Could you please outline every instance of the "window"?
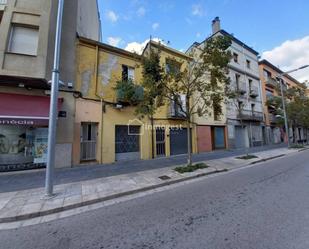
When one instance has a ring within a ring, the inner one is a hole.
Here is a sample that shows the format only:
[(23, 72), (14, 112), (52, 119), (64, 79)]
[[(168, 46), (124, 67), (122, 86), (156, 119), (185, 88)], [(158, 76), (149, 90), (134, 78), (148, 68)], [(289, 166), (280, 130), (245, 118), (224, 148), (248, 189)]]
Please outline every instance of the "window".
[(255, 104), (251, 104), (251, 109), (253, 114), (255, 111)]
[(237, 53), (233, 53), (233, 58), (234, 62), (238, 63), (238, 54)]
[(134, 81), (134, 72), (135, 72), (134, 68), (124, 65), (122, 65), (122, 80), (125, 81), (131, 80)]
[(181, 65), (180, 63), (174, 60), (168, 59), (166, 59), (166, 73), (176, 74), (179, 73)]
[(266, 80), (270, 79), (272, 75), (271, 74), (271, 73), (264, 69), (263, 72), (263, 73), (265, 80)]
[(250, 69), (251, 68), (251, 64), (250, 60), (246, 60), (247, 69), (248, 67)]
[(241, 110), (244, 106), (242, 101), (239, 101), (238, 104), (238, 108)]
[(218, 114), (219, 110), (220, 112), (221, 106), (220, 104), (216, 104), (214, 100), (213, 102), (213, 109), (214, 117), (214, 121), (220, 121), (221, 119), (221, 115)]
[(0, 11), (0, 25), (2, 20), (3, 14), (5, 12), (2, 11)]
[(252, 90), (252, 80), (250, 79), (248, 80), (249, 84), (249, 89)]
[(38, 41), (38, 28), (34, 28), (17, 26), (12, 26), (11, 31), (9, 45), (8, 51), (14, 53), (32, 55), (37, 55)]
[(240, 75), (239, 74), (235, 74), (236, 84), (237, 89), (240, 89)]

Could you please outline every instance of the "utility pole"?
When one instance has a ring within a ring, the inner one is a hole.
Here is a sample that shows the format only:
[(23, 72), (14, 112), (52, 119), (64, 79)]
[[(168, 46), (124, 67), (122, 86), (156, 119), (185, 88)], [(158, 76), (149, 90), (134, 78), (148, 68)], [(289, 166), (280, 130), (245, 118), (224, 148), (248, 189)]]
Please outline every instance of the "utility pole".
[(55, 39), (54, 58), (54, 62), (52, 74), (51, 92), (50, 103), (49, 121), (48, 136), (48, 149), (46, 170), (45, 189), (46, 196), (53, 196), (53, 176), (55, 164), (55, 150), (56, 130), (58, 111), (58, 99), (59, 77), (59, 66), (60, 58), (61, 40), (62, 22), (63, 12), (64, 0), (58, 0), (58, 11), (57, 18)]
[(276, 79), (278, 83), (279, 85), (280, 83), (281, 96), (282, 100), (282, 104), (284, 115), (285, 128), (287, 136), (287, 141), (288, 149), (290, 146), (290, 139), (289, 132), (288, 121), (286, 109), (286, 105), (284, 97), (283, 84), (283, 80), (282, 78), (283, 76), (293, 72), (295, 72), (302, 69), (309, 67), (309, 65), (305, 65), (295, 69), (286, 72), (280, 73), (282, 74), (277, 75)]
[(290, 140), (289, 131), (287, 115), (285, 102), (283, 88), (282, 75), (279, 75), (278, 78), (278, 82), (280, 85), (281, 94), (282, 102), (283, 111), (284, 115), (284, 119), (285, 127), (287, 138), (287, 145), (289, 149), (290, 147)]

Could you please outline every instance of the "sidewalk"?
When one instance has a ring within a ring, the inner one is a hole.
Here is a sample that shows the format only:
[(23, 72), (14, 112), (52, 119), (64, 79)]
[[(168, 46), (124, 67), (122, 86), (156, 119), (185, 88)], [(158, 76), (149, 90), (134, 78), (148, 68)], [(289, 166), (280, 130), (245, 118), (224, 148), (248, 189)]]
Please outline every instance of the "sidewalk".
[(44, 188), (36, 188), (11, 192), (0, 193), (0, 223), (4, 223), (27, 220), (31, 218), (40, 217), (44, 221), (44, 215), (56, 214), (69, 209), (72, 215), (79, 213), (78, 207), (82, 207), (119, 197), (141, 192), (192, 179), (210, 174), (217, 173), (242, 167), (262, 161), (290, 154), (296, 153), (300, 150), (290, 150), (284, 148), (254, 153), (258, 158), (248, 160), (238, 159), (233, 156), (214, 160), (204, 161), (210, 168), (194, 171), (196, 172), (181, 174), (173, 170), (175, 166), (126, 174), (83, 181), (62, 184), (55, 186), (55, 197), (51, 198), (44, 198)]
[[(133, 161), (117, 162), (113, 164), (80, 166), (72, 168), (58, 169), (55, 170), (54, 179), (54, 184), (56, 185), (76, 182), (90, 180), (105, 177), (118, 176), (116, 175), (135, 173), (147, 170), (151, 170), (163, 168), (186, 163), (186, 155), (179, 155), (181, 156), (176, 156), (153, 159), (154, 160), (137, 160)], [(35, 188), (43, 187), (45, 182), (45, 169), (34, 170), (18, 172), (0, 173), (0, 192), (9, 192)], [(237, 150), (224, 150), (209, 152), (208, 153), (194, 154), (193, 159), (194, 162), (205, 161), (229, 157), (238, 156), (244, 153), (242, 148)], [(250, 148), (248, 153), (254, 153), (267, 150), (286, 147), (285, 143), (284, 144), (274, 145)]]

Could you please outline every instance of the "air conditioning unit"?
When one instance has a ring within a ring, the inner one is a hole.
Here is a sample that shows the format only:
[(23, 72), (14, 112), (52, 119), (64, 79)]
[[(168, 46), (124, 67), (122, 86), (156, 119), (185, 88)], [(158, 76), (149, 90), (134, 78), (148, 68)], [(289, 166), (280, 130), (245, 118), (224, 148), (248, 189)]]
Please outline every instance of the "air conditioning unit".
[(68, 88), (73, 88), (73, 83), (72, 82), (68, 82), (67, 85)]

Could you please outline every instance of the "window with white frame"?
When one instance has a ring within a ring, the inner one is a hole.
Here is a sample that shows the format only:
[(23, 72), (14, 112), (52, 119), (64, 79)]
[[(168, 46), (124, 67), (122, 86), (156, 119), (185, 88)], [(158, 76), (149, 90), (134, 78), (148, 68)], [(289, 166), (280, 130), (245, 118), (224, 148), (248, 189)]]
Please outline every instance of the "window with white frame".
[(28, 27), (13, 25), (11, 29), (11, 31), (9, 43), (8, 52), (20, 54), (33, 55), (37, 55), (38, 43), (39, 30), (38, 28)]

